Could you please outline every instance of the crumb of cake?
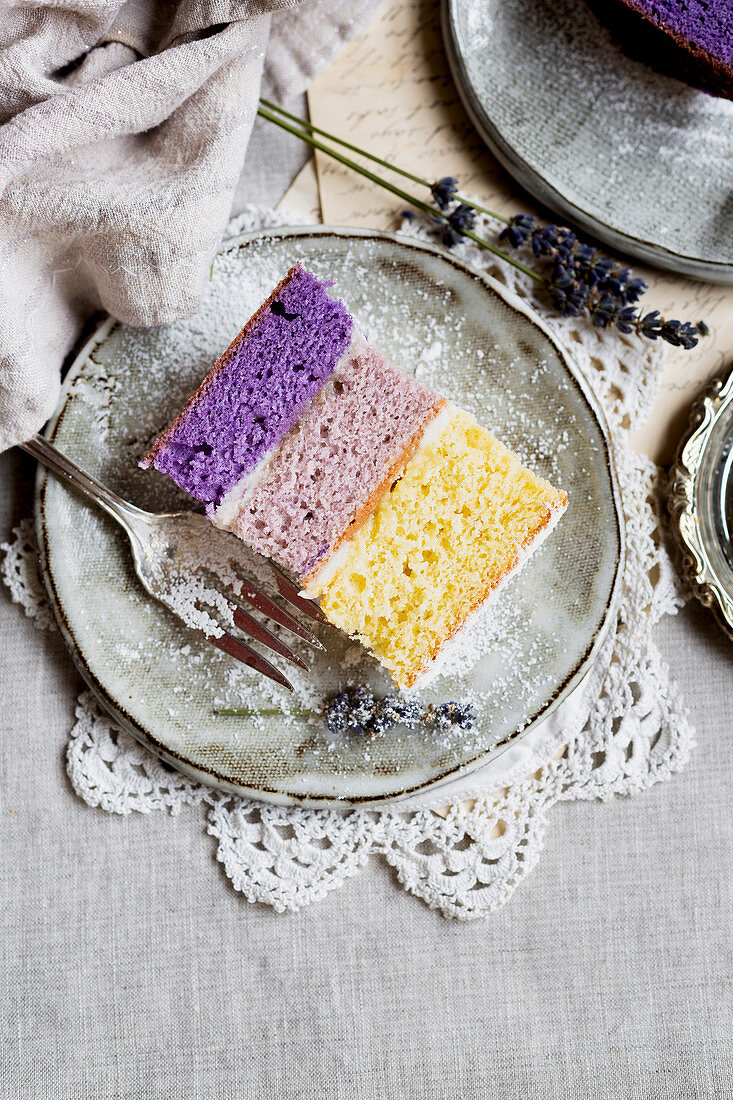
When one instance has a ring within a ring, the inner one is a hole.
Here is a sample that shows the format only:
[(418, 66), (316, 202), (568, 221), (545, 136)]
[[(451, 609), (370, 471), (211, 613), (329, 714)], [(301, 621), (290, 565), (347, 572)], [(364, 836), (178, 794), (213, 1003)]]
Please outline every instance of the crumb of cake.
[[(205, 503), (210, 519), (295, 574), (332, 623), (360, 643), (383, 664), (397, 685), (409, 689), (431, 673), (478, 611), (548, 534), (568, 504), (565, 494), (531, 472), (519, 457), (485, 430), (471, 414), (453, 406), (421, 380), (395, 368), (361, 333), (345, 307), (327, 291), (329, 286), (296, 264), (248, 322), (144, 460)], [(437, 333), (418, 358), (424, 372), (440, 373), (444, 343)], [(437, 729), (451, 724), (448, 711), (435, 711), (428, 723)], [(365, 727), (374, 719), (368, 698), (361, 698)]]

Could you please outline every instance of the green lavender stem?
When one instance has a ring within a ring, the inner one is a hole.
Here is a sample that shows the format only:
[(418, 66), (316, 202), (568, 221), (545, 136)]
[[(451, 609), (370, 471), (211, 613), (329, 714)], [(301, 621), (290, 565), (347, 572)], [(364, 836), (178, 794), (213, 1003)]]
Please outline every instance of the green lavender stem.
[[(290, 112), (266, 99), (261, 98), (260, 103), (267, 109), (295, 123), (311, 133), (319, 135), (327, 140), (351, 151), (431, 191), (432, 186), (430, 182), (363, 149), (333, 134)], [(511, 220), (456, 192), (455, 197), (456, 201), (462, 202), (474, 209), (508, 225)]]
[[(310, 134), (290, 124), (283, 118), (277, 116), (261, 104), (258, 108), (259, 115), (302, 140), (314, 148), (322, 152), (400, 198), (404, 202), (426, 213), (447, 225), (450, 219), (430, 206), (335, 150), (328, 147)], [(544, 278), (535, 271), (501, 249), (470, 231), (465, 231), (463, 235), (472, 240), (477, 244), (526, 274), (537, 282), (544, 284)]]
[(430, 184), (418, 176), (404, 169), (395, 166), (381, 158), (362, 149), (292, 113), (266, 99), (260, 98), (260, 104), (270, 111), (275, 112), (313, 134), (317, 134), (338, 145), (366, 158), (379, 165), (429, 189)]
[(285, 712), (279, 708), (247, 709), (249, 708), (214, 708), (214, 714), (218, 716), (278, 716), (282, 717), (314, 715), (316, 712), (312, 710), (297, 710)]

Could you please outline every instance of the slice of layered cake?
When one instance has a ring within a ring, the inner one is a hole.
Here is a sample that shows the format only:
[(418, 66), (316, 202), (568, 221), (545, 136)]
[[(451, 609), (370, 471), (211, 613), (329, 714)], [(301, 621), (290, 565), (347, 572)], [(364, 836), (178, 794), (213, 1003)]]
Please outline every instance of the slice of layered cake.
[(518, 459), (470, 416), (395, 367), (361, 335), (346, 308), (314, 276), (296, 264), (209, 372), (199, 389), (141, 464), (157, 468), (201, 501), (215, 524), (231, 530), (250, 546), (294, 573), (333, 624), (360, 641), (383, 663), (400, 686), (412, 687), (429, 671), (440, 651), (506, 578), (518, 568), (566, 509), (567, 496), (523, 467)]
[(588, 4), (617, 39), (629, 55), (668, 75), (691, 84), (714, 95), (733, 99), (733, 0), (587, 0)]

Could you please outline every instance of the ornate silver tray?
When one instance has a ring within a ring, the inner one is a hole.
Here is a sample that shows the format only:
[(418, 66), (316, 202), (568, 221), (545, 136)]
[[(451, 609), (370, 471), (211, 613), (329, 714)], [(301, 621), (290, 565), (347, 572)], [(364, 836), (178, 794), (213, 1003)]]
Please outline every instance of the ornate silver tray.
[(693, 407), (689, 430), (681, 441), (671, 475), (669, 494), (669, 507), (676, 537), (682, 552), (682, 569), (702, 604), (711, 608), (725, 632), (733, 639), (733, 366), (724, 375), (714, 380)]

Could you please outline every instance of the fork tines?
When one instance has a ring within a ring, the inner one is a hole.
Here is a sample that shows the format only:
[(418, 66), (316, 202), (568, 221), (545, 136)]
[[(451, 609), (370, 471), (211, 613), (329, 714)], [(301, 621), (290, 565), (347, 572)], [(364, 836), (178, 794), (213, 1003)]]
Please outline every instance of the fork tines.
[(280, 595), (293, 606), (318, 622), (328, 624), (328, 620), (318, 605), (311, 600), (303, 597), (297, 587), (274, 563), (270, 563)]
[(272, 664), (248, 645), (233, 636), (226, 633), (220, 637), (200, 632), (209, 642), (221, 650), (290, 691), (294, 690), (293, 686), (287, 678)]
[[(242, 607), (240, 601), (246, 603), (274, 622), (284, 627), (316, 649), (323, 651), (324, 647), (318, 638), (243, 575), (236, 563), (231, 562), (242, 583), (232, 586), (227, 585), (215, 574), (208, 574), (208, 582), (226, 599), (232, 621), (238, 630), (254, 641), (308, 672), (309, 665), (266, 626)], [(292, 684), (273, 664), (245, 642), (226, 632), (222, 637), (205, 635), (215, 646), (289, 690), (294, 690)], [(296, 587), (278, 570), (277, 581), (281, 596), (294, 607), (321, 621), (321, 609), (315, 608), (317, 614), (313, 613), (314, 606), (300, 606), (308, 603), (299, 597)]]
[(267, 627), (241, 608), (234, 606), (232, 614), (234, 625), (245, 634), (304, 670), (308, 671), (309, 667), (307, 663), (286, 645), (273, 633)]
[[(260, 590), (253, 585), (251, 581), (243, 576), (234, 562), (234, 568), (242, 582), (238, 589), (228, 590), (236, 597), (248, 603), (267, 617), (288, 629), (317, 650), (323, 651), (324, 647), (317, 637)], [(307, 608), (300, 606), (309, 602), (301, 599), (297, 603), (281, 590), (284, 599), (296, 609), (301, 610), (315, 618), (322, 614), (318, 608), (318, 616), (312, 614), (312, 608)], [(288, 580), (281, 574), (283, 581)]]

